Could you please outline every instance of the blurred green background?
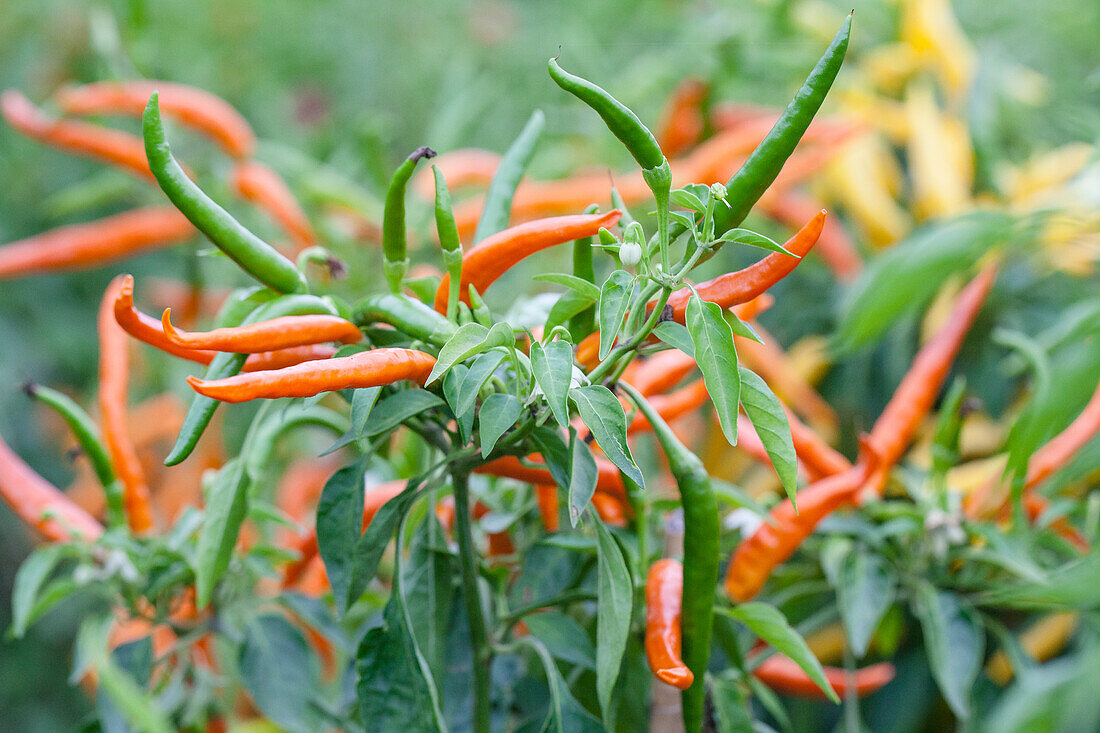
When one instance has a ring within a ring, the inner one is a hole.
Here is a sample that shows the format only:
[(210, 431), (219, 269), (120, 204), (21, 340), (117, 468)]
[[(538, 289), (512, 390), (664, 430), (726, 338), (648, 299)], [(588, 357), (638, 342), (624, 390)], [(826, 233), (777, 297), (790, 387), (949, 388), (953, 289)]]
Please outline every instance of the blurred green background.
[[(671, 89), (688, 74), (710, 80), (715, 99), (774, 105), (785, 104), (849, 7), (856, 10), (850, 59), (897, 36), (895, 3), (864, 0), (701, 2), (658, 0), (505, 1), (208, 0), (150, 1), (0, 0), (0, 88), (18, 88), (39, 103), (64, 83), (137, 76), (189, 83), (219, 94), (241, 110), (263, 140), (259, 157), (278, 164), (295, 147), (376, 194), (397, 160), (422, 143), (442, 152), (472, 145), (503, 152), (535, 106), (547, 113), (547, 131), (531, 170), (538, 177), (558, 176), (581, 164), (629, 168), (628, 158), (594, 115), (556, 88), (546, 75), (545, 60), (563, 47), (563, 65), (606, 86), (648, 122), (656, 121)], [(1092, 0), (1048, 0), (1040, 5), (1022, 0), (959, 0), (953, 7), (978, 53), (978, 74), (968, 114), (995, 138), (999, 155), (1012, 160), (1072, 140), (1096, 141), (1100, 129), (1100, 4)], [(94, 311), (105, 283), (123, 267), (0, 282), (0, 434), (34, 467), (62, 486), (72, 475), (56, 444), (31, 419), (18, 386), (29, 378), (90, 396), (96, 361)], [(43, 147), (0, 125), (0, 241), (13, 241), (57, 225), (94, 218), (157, 199), (160, 193), (100, 166)], [(60, 731), (76, 725), (89, 705), (65, 682), (76, 608), (49, 615), (22, 643), (0, 642), (0, 729)], [(6, 627), (13, 572), (30, 546), (26, 533), (0, 508), (0, 626)], [(127, 261), (126, 271), (181, 277), (190, 263), (189, 247)], [(1005, 106), (1004, 98), (1023, 66), (1046, 79), (1046, 94), (1032, 106)], [(195, 169), (223, 178), (229, 163), (192, 138), (183, 147)]]

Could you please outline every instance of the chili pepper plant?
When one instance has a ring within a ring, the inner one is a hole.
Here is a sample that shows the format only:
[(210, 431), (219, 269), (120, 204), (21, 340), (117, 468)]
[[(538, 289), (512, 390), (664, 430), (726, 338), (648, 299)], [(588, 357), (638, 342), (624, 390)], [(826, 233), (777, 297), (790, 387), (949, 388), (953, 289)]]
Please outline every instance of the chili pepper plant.
[[(852, 19), (849, 15), (787, 109), (757, 131), (672, 161), (667, 156), (694, 140), (693, 94), (674, 104), (658, 136), (606, 90), (565, 70), (566, 54), (548, 61), (550, 80), (600, 117), (641, 168), (637, 182), (605, 182), (592, 202), (589, 183), (532, 193), (519, 185), (547, 121), (537, 111), (499, 161), (417, 147), (393, 172), (377, 222), (360, 222), (380, 244), (372, 271), (350, 274), (276, 172), (253, 159), (254, 139), (244, 120), (218, 98), (181, 85), (117, 82), (66, 89), (54, 100), (66, 117), (53, 120), (14, 91), (0, 98), (8, 122), (38, 140), (127, 169), (167, 196), (160, 204), (0, 248), (0, 277), (84, 266), (202, 234), (225, 269), (236, 266), (253, 283), (221, 294), (194, 281), (157, 316), (139, 309), (149, 283), (120, 273), (106, 290), (99, 313), (98, 421), (70, 398), (43, 385), (27, 384), (27, 395), (61, 415), (93, 470), (87, 491), (65, 494), (46, 482), (0, 442), (0, 494), (43, 541), (15, 581), (13, 633), (18, 636), (60, 602), (82, 594), (90, 605), (74, 649), (72, 678), (95, 696), (95, 730), (219, 730), (260, 718), (289, 730), (659, 730), (669, 699), (685, 731), (794, 728), (780, 695), (840, 702), (848, 729), (859, 729), (860, 699), (892, 683), (902, 660), (904, 618), (915, 619), (934, 684), (957, 721), (972, 717), (987, 631), (1004, 642), (1006, 658), (991, 662), (990, 679), (1008, 679), (1022, 666), (1017, 642), (994, 611), (1018, 607), (1072, 608), (1080, 580), (1096, 569), (1091, 537), (1036, 491), (1100, 430), (1098, 396), (1058, 435), (1025, 410), (1010, 435), (1005, 483), (993, 476), (963, 504), (948, 488), (968, 411), (965, 381), (954, 380), (936, 416), (927, 471), (900, 465), (932, 412), (965, 340), (1015, 252), (1009, 234), (957, 268), (964, 280), (869, 432), (844, 438), (860, 448), (854, 461), (831, 445), (838, 427), (830, 406), (798, 379), (756, 318), (775, 301), (770, 293), (825, 238), (825, 257), (842, 282), (859, 266), (829, 228), (829, 213), (812, 207), (784, 244), (743, 225), (757, 202), (770, 209), (816, 162), (795, 152), (808, 130), (828, 149), (829, 121), (813, 121), (846, 58)], [(190, 405), (160, 416), (175, 434), (154, 472), (143, 460), (129, 399), (133, 343), (170, 355), (202, 374), (186, 376)], [(174, 155), (162, 114), (216, 141), (233, 160), (230, 189), (271, 217), (293, 242), (296, 260), (243, 226)], [(535, 280), (562, 290), (551, 302), (498, 312), (484, 295), (521, 262), (559, 244), (571, 251), (570, 272), (540, 271)], [(783, 495), (769, 508), (723, 476), (746, 454), (761, 463)], [(431, 247), (416, 247), (405, 216), (410, 184), (433, 199)], [(754, 263), (696, 284), (694, 269), (735, 245), (760, 254)], [(140, 138), (74, 118), (91, 113), (141, 116)], [(823, 666), (820, 635), (839, 620), (844, 667)], [(1031, 365), (1041, 388), (1044, 356), (1017, 334), (995, 335)], [(488, 182), (486, 195), (452, 204), (452, 190), (479, 176)], [(738, 165), (727, 178), (714, 156)]]

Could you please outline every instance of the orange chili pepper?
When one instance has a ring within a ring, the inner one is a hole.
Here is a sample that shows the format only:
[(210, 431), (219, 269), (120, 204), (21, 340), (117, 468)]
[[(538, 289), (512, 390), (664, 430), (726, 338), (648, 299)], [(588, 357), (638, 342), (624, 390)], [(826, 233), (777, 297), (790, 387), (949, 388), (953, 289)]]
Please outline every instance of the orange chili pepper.
[(810, 471), (817, 474), (821, 477), (842, 473), (851, 468), (851, 462), (827, 443), (810, 428), (799, 420), (790, 409), (784, 405), (789, 424), (796, 453)]
[(1073, 420), (1069, 426), (1037, 450), (1029, 459), (1025, 483), (1026, 489), (1034, 488), (1056, 471), (1066, 465), (1075, 454), (1100, 432), (1100, 385), (1099, 383), (1091, 398), (1077, 418)]
[[(464, 148), (440, 154), (432, 162), (434, 166), (439, 168), (446, 180), (448, 188), (452, 194), (457, 191), (469, 187), (488, 187), (497, 171), (501, 160), (501, 155), (495, 152), (474, 148)], [(435, 194), (434, 176), (428, 169), (413, 177), (412, 185), (415, 191), (424, 199), (433, 199)]]
[[(286, 588), (295, 585), (301, 579), (318, 552), (316, 530), (312, 529), (300, 537), (294, 548), (299, 552), (300, 558), (287, 566), (284, 570), (282, 586)], [(375, 487), (367, 489), (365, 493), (362, 527), (365, 531), (377, 513), (387, 502), (402, 492), (407, 487), (404, 479), (382, 483)]]
[(153, 526), (150, 493), (141, 464), (127, 430), (127, 413), (129, 370), (128, 341), (125, 334), (114, 318), (114, 305), (124, 284), (125, 276), (116, 276), (105, 291), (98, 315), (98, 326), (100, 357), (99, 362), (99, 405), (104, 439), (116, 471), (124, 490), (124, 501), (130, 528), (137, 532), (145, 532)]
[(308, 218), (284, 180), (273, 170), (264, 164), (253, 161), (242, 161), (235, 164), (230, 174), (230, 187), (240, 196), (268, 213), (290, 236), (301, 250), (317, 243), (316, 234)]
[(710, 90), (703, 80), (696, 78), (687, 78), (681, 82), (672, 93), (658, 129), (657, 139), (663, 153), (667, 156), (674, 156), (697, 142), (703, 134), (705, 121), (702, 107)]
[(654, 675), (663, 682), (684, 691), (692, 685), (694, 676), (681, 657), (682, 632), (681, 626), (683, 571), (681, 563), (674, 559), (661, 559), (651, 565), (648, 572), (645, 589), (646, 621), (644, 645), (649, 666)]
[[(708, 400), (709, 395), (701, 377), (686, 386), (666, 395), (655, 395), (649, 401), (660, 416), (667, 421), (672, 421), (701, 407)], [(651, 430), (651, 425), (639, 411), (634, 417), (628, 428), (629, 433)]]
[(920, 423), (931, 408), (942, 385), (948, 374), (965, 337), (981, 308), (997, 277), (998, 268), (995, 263), (987, 266), (959, 293), (951, 313), (943, 327), (920, 349), (889, 402), (872, 428), (869, 439), (884, 466), (892, 467), (904, 452)]
[[(775, 654), (765, 660), (753, 670), (753, 675), (773, 689), (784, 694), (823, 699), (827, 699), (826, 695), (798, 664), (785, 655)], [(895, 666), (888, 662), (881, 662), (849, 672), (845, 669), (834, 667), (823, 667), (826, 680), (837, 695), (843, 698), (852, 689), (859, 698), (870, 695), (890, 682), (895, 676)]]
[(0, 95), (0, 113), (14, 129), (32, 139), (73, 154), (98, 159), (149, 180), (153, 179), (146, 157), (144, 142), (140, 137), (120, 131), (77, 121), (53, 119), (44, 114), (18, 90), (7, 90)]
[[(827, 217), (827, 211), (822, 209), (785, 243), (785, 248), (797, 256), (793, 257), (778, 252), (772, 253), (755, 263), (741, 270), (723, 275), (695, 287), (702, 300), (716, 303), (723, 308), (745, 303), (760, 295), (792, 272), (818, 240)], [(684, 322), (688, 302), (692, 294), (687, 287), (672, 293), (667, 304), (673, 308), (674, 320), (680, 323)]]
[[(844, 282), (852, 280), (861, 272), (863, 264), (857, 248), (836, 218), (830, 218), (824, 225), (815, 250), (833, 273), (837, 280)], [(761, 200), (761, 208), (769, 217), (787, 226), (796, 227), (821, 208), (818, 203), (800, 193), (788, 191), (779, 196), (765, 197)]]
[(167, 308), (163, 313), (162, 326), (165, 338), (174, 345), (190, 349), (203, 349), (239, 353), (258, 353), (305, 345), (335, 341), (351, 344), (361, 341), (362, 333), (355, 324), (339, 316), (319, 314), (283, 316), (242, 326), (220, 328), (205, 332), (190, 332), (182, 331), (173, 326), (170, 321), (171, 309)]
[[(162, 351), (201, 364), (209, 364), (215, 355), (214, 351), (187, 348), (172, 342), (165, 334), (162, 322), (136, 309), (133, 300), (134, 281), (132, 275), (124, 275), (118, 297), (114, 305), (115, 320), (129, 335)], [(307, 344), (299, 346), (250, 354), (242, 371), (251, 372), (278, 369), (310, 361), (331, 358), (337, 350), (328, 344)]]
[[(621, 212), (616, 209), (603, 214), (577, 215), (549, 218), (518, 225), (488, 237), (464, 253), (462, 274), (460, 300), (469, 305), (468, 285), (473, 285), (479, 294), (484, 294), (487, 288), (505, 272), (523, 259), (549, 247), (596, 234), (600, 228), (613, 226), (621, 216)], [(448, 275), (444, 275), (436, 294), (435, 307), (438, 312), (445, 313), (450, 284)]]
[(409, 380), (423, 385), (435, 363), (434, 357), (419, 351), (400, 348), (380, 348), (347, 356), (299, 364), (285, 368), (236, 375), (219, 380), (204, 380), (193, 377), (187, 377), (188, 384), (198, 393), (226, 402), (235, 403), (258, 399), (271, 399), (285, 397), (308, 397), (328, 391), (386, 385), (401, 380)]
[[(487, 556), (492, 557), (510, 555), (515, 552), (515, 548), (507, 532), (499, 532), (497, 533), (487, 533), (489, 546)], [(440, 499), (436, 506), (436, 515), (442, 527), (449, 534), (453, 531), (455, 516), (454, 496), (449, 495)], [(472, 514), (473, 519), (479, 520), (491, 512), (491, 508), (479, 500), (474, 503)]]
[(557, 532), (559, 528), (559, 499), (556, 485), (550, 484), (536, 484), (534, 488), (541, 518), (544, 529), (550, 533)]
[[(515, 456), (504, 456), (488, 462), (474, 469), (476, 473), (508, 478), (536, 485), (550, 485), (554, 483), (551, 473), (548, 469), (528, 466)], [(626, 493), (619, 471), (609, 460), (597, 457), (596, 462), (598, 473), (596, 491), (608, 493), (625, 501)], [(545, 463), (539, 454), (532, 454), (526, 459), (535, 463)]]
[(827, 477), (811, 484), (797, 493), (798, 512), (789, 501), (783, 500), (774, 507), (764, 521), (751, 536), (743, 539), (735, 551), (726, 575), (726, 591), (734, 601), (747, 601), (757, 594), (775, 567), (787, 560), (816, 527), (819, 522), (838, 508), (854, 501), (860, 490), (873, 473), (877, 459), (872, 452), (869, 457), (844, 473)]
[(240, 114), (224, 100), (204, 90), (181, 84), (156, 80), (131, 80), (93, 83), (59, 90), (55, 97), (58, 106), (67, 114), (84, 115), (105, 115), (118, 114), (140, 117), (152, 93), (159, 90), (160, 106), (163, 113), (217, 141), (229, 155), (240, 158), (252, 155), (255, 147), (255, 136), (248, 124)]
[(0, 247), (0, 279), (37, 273), (99, 266), (111, 260), (127, 257), (156, 248), (166, 247), (194, 236), (195, 231), (186, 218), (172, 207), (147, 207), (124, 212), (92, 222), (59, 227)]
[(79, 537), (88, 541), (96, 541), (104, 531), (102, 525), (19, 458), (4, 441), (0, 438), (0, 496), (20, 520), (37, 531), (45, 540), (53, 542), (69, 542)]
[(681, 382), (696, 366), (695, 358), (677, 349), (671, 349), (653, 355), (642, 362), (633, 361), (630, 365), (639, 364), (634, 373), (628, 378), (625, 372), (622, 379), (634, 386), (644, 397), (663, 393)]
[(616, 497), (606, 492), (598, 491), (592, 495), (591, 501), (600, 519), (606, 524), (619, 527), (626, 526), (627, 520), (627, 512), (623, 503)]

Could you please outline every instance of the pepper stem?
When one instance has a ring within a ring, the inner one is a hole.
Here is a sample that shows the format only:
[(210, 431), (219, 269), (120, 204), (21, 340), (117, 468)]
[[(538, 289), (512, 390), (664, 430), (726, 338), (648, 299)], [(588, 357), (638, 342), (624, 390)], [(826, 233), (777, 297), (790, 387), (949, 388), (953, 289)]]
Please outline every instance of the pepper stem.
[(477, 557), (473, 544), (469, 506), (468, 472), (456, 468), (452, 470), (452, 475), (455, 510), (455, 522), (454, 531), (458, 546), (465, 603), (469, 626), (473, 661), (474, 692), (473, 729), (476, 733), (490, 733), (490, 681), (489, 670), (492, 654), (478, 582)]

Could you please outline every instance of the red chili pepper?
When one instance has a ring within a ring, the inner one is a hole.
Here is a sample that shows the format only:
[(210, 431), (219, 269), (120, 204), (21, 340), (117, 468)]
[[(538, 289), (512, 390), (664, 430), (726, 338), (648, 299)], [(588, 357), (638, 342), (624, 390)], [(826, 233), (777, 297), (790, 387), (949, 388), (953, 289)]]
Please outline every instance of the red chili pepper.
[(362, 333), (354, 323), (334, 315), (318, 314), (285, 316), (242, 326), (220, 328), (206, 332), (187, 332), (176, 329), (170, 322), (171, 308), (163, 312), (162, 325), (165, 338), (174, 345), (190, 349), (207, 349), (237, 353), (257, 353), (325, 342), (338, 341), (349, 345), (362, 340)]
[(698, 141), (704, 132), (705, 120), (702, 107), (708, 95), (709, 86), (699, 78), (687, 78), (680, 83), (672, 93), (658, 129), (657, 139), (663, 153), (670, 157), (678, 154)]
[(994, 263), (985, 267), (959, 294), (944, 326), (920, 349), (892, 397), (871, 430), (869, 441), (885, 467), (893, 466), (903, 454), (918, 427), (932, 406), (962, 344), (996, 279), (999, 267)]
[(729, 565), (726, 580), (726, 591), (734, 601), (747, 601), (754, 597), (762, 587), (774, 568), (788, 559), (814, 530), (819, 522), (838, 508), (852, 502), (873, 473), (878, 458), (872, 454), (846, 472), (819, 480), (798, 492), (796, 497), (798, 512), (789, 501), (784, 500), (777, 504), (754, 533), (740, 542)]
[(308, 397), (328, 391), (386, 385), (400, 380), (409, 380), (423, 385), (435, 363), (434, 357), (415, 350), (399, 348), (380, 348), (347, 356), (299, 364), (281, 369), (243, 374), (216, 380), (204, 380), (193, 377), (187, 377), (188, 384), (199, 394), (226, 402), (235, 403), (258, 399), (272, 399), (284, 397)]
[[(316, 530), (312, 529), (301, 537), (294, 549), (300, 554), (300, 558), (287, 566), (284, 571), (282, 584), (284, 588), (295, 585), (303, 576), (318, 553)], [(390, 500), (402, 492), (407, 487), (404, 480), (383, 483), (365, 492), (362, 529), (366, 530), (377, 512)]]
[(65, 113), (77, 115), (108, 115), (117, 114), (141, 117), (151, 94), (159, 90), (161, 110), (167, 115), (217, 141), (231, 156), (241, 158), (251, 156), (255, 147), (255, 136), (248, 124), (236, 110), (224, 100), (206, 91), (190, 86), (158, 80), (134, 80), (115, 82), (101, 82), (60, 89), (55, 98), (58, 105)]
[[(821, 699), (827, 699), (826, 695), (798, 664), (785, 655), (773, 654), (751, 672), (758, 679), (776, 691), (785, 694)], [(824, 667), (825, 678), (836, 694), (843, 698), (853, 689), (857, 697), (864, 697), (873, 693), (889, 683), (895, 677), (895, 666), (888, 662), (883, 662), (855, 670), (850, 673), (845, 669), (833, 667)]]
[[(487, 288), (505, 272), (526, 257), (552, 246), (597, 234), (599, 229), (614, 225), (622, 215), (617, 209), (603, 214), (565, 216), (543, 219), (518, 225), (488, 237), (464, 253), (460, 298), (462, 302), (469, 304), (468, 286), (472, 284), (479, 294), (484, 294)], [(445, 275), (436, 293), (435, 310), (445, 314), (450, 283), (449, 275)]]
[(99, 350), (99, 405), (103, 436), (118, 476), (123, 485), (125, 506), (130, 527), (137, 532), (145, 532), (153, 526), (153, 520), (149, 490), (142, 466), (128, 432), (127, 419), (129, 370), (128, 339), (114, 318), (114, 308), (126, 276), (117, 276), (110, 284), (104, 294), (98, 315)]
[(0, 247), (0, 279), (37, 273), (99, 266), (111, 260), (127, 257), (153, 249), (169, 246), (194, 236), (195, 231), (185, 217), (172, 207), (148, 207), (125, 212), (93, 222), (64, 226)]
[(59, 490), (47, 481), (20, 459), (4, 441), (0, 438), (0, 496), (20, 520), (37, 531), (48, 542), (70, 542), (78, 536), (86, 541), (93, 541), (99, 538), (103, 531), (102, 525)]
[(286, 183), (275, 171), (263, 164), (252, 161), (241, 161), (234, 166), (230, 175), (230, 186), (240, 196), (268, 213), (291, 237), (300, 249), (315, 245), (317, 241), (315, 232), (308, 218)]
[(140, 137), (124, 132), (82, 122), (67, 120), (56, 120), (45, 115), (20, 92), (15, 90), (8, 90), (0, 94), (0, 112), (10, 125), (21, 133), (35, 140), (73, 154), (98, 159), (149, 180), (153, 179), (146, 156), (144, 142)]
[(682, 690), (689, 688), (693, 682), (694, 676), (681, 657), (682, 632), (681, 626), (683, 571), (681, 563), (674, 559), (661, 559), (649, 567), (645, 588), (646, 620), (644, 645), (649, 666), (654, 675), (663, 682)]

